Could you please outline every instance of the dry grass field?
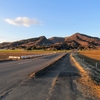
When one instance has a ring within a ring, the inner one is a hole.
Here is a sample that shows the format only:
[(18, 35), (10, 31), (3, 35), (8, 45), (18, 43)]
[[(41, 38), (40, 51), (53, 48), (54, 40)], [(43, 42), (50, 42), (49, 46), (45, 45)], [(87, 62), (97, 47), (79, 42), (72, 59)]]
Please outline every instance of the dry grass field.
[(100, 67), (100, 50), (88, 50), (86, 51), (80, 51), (78, 52), (78, 56), (83, 59), (88, 63), (94, 66), (96, 66), (96, 62), (98, 66), (99, 69)]
[(19, 56), (26, 55), (39, 54), (43, 54), (52, 52), (54, 51), (44, 51), (42, 50), (38, 51), (40, 50), (35, 51), (31, 51), (19, 50), (0, 50), (0, 60), (4, 60), (8, 59), (9, 56)]
[(51, 51), (37, 50), (27, 51), (29, 50), (25, 51), (27, 50), (0, 50), (0, 61), (3, 60), (7, 60), (9, 56), (22, 56), (27, 55), (40, 54), (52, 53), (57, 52), (65, 52), (63, 50), (61, 51)]

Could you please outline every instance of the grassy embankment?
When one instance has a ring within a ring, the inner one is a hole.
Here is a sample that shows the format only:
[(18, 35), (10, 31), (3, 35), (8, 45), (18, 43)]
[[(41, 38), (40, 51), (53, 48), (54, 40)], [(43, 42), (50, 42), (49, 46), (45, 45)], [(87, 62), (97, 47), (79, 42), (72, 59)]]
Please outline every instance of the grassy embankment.
[(26, 55), (39, 54), (43, 54), (57, 52), (64, 52), (64, 50), (53, 51), (49, 51), (45, 50), (47, 51), (41, 50), (0, 50), (0, 60), (7, 60), (9, 56), (19, 56)]
[(97, 66), (100, 70), (100, 50), (87, 50), (85, 51), (79, 51), (78, 53), (78, 57), (82, 59), (85, 59), (83, 60), (91, 65), (96, 66), (96, 62), (97, 64)]
[[(81, 51), (78, 53), (78, 57), (82, 59), (84, 59), (84, 61), (91, 65), (93, 66), (86, 66), (89, 67), (91, 69), (90, 74), (91, 77), (93, 81), (100, 85), (100, 50), (92, 50), (88, 51)], [(97, 62), (97, 67), (96, 65)]]
[[(89, 75), (88, 71), (84, 70), (84, 67), (80, 66), (76, 61), (77, 67), (79, 69), (81, 76), (78, 80), (74, 81), (76, 83), (78, 90), (80, 90), (83, 95), (87, 97), (88, 97), (92, 98), (90, 99), (95, 98), (95, 100), (100, 100), (100, 83), (99, 85), (100, 81), (100, 73), (96, 67), (95, 70), (93, 69), (92, 73)], [(96, 65), (95, 64), (97, 61), (99, 65), (100, 64), (100, 51), (96, 51), (92, 50), (94, 51), (79, 51), (77, 56), (82, 59), (83, 59), (88, 63), (92, 65)], [(95, 84), (96, 81), (97, 84)], [(100, 66), (97, 66), (99, 67), (100, 67)]]

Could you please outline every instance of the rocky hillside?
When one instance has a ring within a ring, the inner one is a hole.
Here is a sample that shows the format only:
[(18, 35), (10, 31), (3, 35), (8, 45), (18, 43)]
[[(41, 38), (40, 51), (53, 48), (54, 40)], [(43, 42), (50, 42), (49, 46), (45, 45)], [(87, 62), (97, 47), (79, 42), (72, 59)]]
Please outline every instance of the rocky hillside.
[(100, 46), (100, 38), (92, 37), (84, 34), (76, 33), (66, 39), (65, 43), (70, 46), (78, 48), (86, 48), (84, 49), (90, 48), (94, 48), (95, 50), (96, 46)]
[(12, 42), (5, 42), (0, 44), (0, 49), (6, 48), (10, 49), (9, 48), (11, 49), (12, 48), (25, 48), (23, 49), (30, 48), (34, 48), (32, 49), (40, 47), (38, 48), (46, 48), (61, 49), (99, 49), (100, 47), (100, 38), (88, 36), (88, 35), (77, 33), (76, 33), (71, 36), (63, 38), (64, 37), (53, 37), (48, 39), (44, 36), (39, 37), (35, 38), (34, 38), (23, 40)]
[(88, 36), (88, 35), (77, 33), (76, 33), (71, 36), (65, 38), (64, 41), (65, 42), (53, 44), (52, 48), (53, 47), (55, 48), (59, 49), (57, 48), (62, 49), (99, 49), (100, 47), (100, 38)]
[(42, 36), (40, 37), (34, 38), (23, 40), (12, 42), (5, 43), (7, 42), (3, 43), (1, 43), (0, 46), (0, 48), (26, 48), (30, 47), (34, 46), (32, 47), (37, 46), (51, 46), (49, 45), (54, 44), (44, 36)]
[(65, 40), (65, 38), (61, 37), (53, 37), (48, 39), (51, 41), (53, 42), (51, 43), (57, 43), (66, 41)]

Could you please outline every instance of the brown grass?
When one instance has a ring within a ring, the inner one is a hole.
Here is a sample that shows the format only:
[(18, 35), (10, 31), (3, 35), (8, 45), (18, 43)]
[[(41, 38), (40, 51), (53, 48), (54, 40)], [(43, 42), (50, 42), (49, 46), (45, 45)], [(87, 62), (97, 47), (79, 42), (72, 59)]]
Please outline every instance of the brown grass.
[[(83, 95), (87, 97), (98, 98), (100, 99), (100, 86), (96, 85), (92, 80), (90, 76), (88, 75), (87, 71), (85, 71), (83, 67), (82, 68), (78, 62), (76, 62), (76, 61), (71, 55), (71, 58), (74, 62), (76, 66), (79, 70), (80, 71), (81, 79), (80, 77), (77, 81), (73, 81), (76, 83), (77, 87), (78, 90), (82, 92)], [(97, 100), (96, 98), (95, 100)]]
[(88, 51), (79, 51), (79, 53), (84, 55), (88, 57), (96, 60), (100, 60), (100, 50), (92, 50)]
[(94, 66), (96, 66), (96, 62), (98, 64), (98, 68), (100, 68), (100, 50), (94, 50), (90, 51), (81, 51), (78, 53), (78, 57), (82, 59), (84, 59), (84, 61)]
[(16, 51), (10, 50), (12, 51), (0, 51), (0, 60), (4, 60), (8, 59), (9, 56), (19, 56), (26, 55), (39, 54), (44, 54), (49, 53), (54, 51), (28, 51), (22, 50), (24, 51), (20, 50), (22, 51)]
[[(91, 78), (84, 69), (81, 68), (83, 67), (78, 66), (77, 67), (80, 71), (81, 77), (82, 78), (78, 79), (76, 85), (77, 83), (77, 88), (82, 92), (84, 96), (89, 97), (91, 97), (92, 94), (93, 97), (100, 98), (100, 86), (96, 85), (91, 79)], [(81, 71), (81, 69), (82, 69), (82, 70)], [(84, 71), (83, 72), (83, 70), (84, 70)], [(80, 84), (80, 85), (79, 86), (79, 84)]]

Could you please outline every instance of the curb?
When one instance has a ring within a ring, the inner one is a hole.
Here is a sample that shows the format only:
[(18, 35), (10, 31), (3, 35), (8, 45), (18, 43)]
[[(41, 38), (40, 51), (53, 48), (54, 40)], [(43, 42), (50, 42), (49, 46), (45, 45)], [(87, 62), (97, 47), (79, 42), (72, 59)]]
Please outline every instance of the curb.
[(64, 58), (67, 54), (66, 52), (65, 54), (56, 59), (52, 62), (40, 69), (32, 73), (27, 77), (32, 78), (33, 78), (42, 74), (50, 68), (53, 66), (51, 65), (53, 65), (59, 61), (60, 60)]

